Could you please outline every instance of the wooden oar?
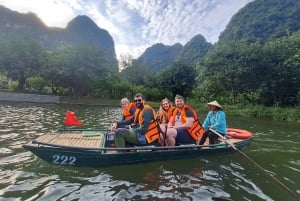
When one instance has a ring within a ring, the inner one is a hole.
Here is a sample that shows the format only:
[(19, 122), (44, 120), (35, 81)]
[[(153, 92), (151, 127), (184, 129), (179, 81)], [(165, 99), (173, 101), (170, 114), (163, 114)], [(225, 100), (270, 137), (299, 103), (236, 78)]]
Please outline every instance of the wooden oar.
[(227, 141), (225, 137), (213, 129), (209, 128), (210, 132), (211, 131), (220, 137), (221, 137), (224, 142), (230, 146), (235, 150), (237, 151), (243, 156), (251, 162), (257, 167), (261, 170), (267, 175), (280, 185), (282, 187), (286, 190), (296, 198), (299, 198), (297, 194), (290, 189), (275, 177), (268, 172), (261, 166), (256, 162), (253, 160), (239, 149), (231, 142)]

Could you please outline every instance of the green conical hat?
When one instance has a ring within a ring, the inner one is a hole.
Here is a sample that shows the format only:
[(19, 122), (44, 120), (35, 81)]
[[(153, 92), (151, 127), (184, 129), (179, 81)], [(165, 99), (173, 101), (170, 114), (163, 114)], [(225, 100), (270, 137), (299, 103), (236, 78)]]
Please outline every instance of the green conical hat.
[(216, 100), (211, 102), (210, 102), (206, 104), (209, 108), (209, 105), (211, 105), (215, 106), (219, 108), (223, 108), (222, 107)]

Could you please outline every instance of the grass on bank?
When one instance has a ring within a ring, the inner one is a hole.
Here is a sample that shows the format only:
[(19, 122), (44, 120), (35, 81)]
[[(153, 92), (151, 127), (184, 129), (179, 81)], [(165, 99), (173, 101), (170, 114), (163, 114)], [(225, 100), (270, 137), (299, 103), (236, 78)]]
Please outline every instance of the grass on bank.
[(226, 110), (229, 115), (245, 116), (246, 117), (261, 119), (278, 120), (282, 121), (295, 122), (300, 123), (300, 112), (299, 114), (300, 109), (298, 105), (298, 107), (289, 108), (271, 107), (267, 107), (256, 105), (258, 106), (228, 106)]
[[(111, 106), (120, 106), (120, 99), (108, 99), (102, 98), (84, 97), (79, 98), (81, 99), (70, 97), (68, 97), (62, 96), (60, 102), (63, 104), (75, 104), (90, 105), (94, 105)], [(147, 101), (147, 105), (148, 104), (154, 107), (158, 108), (160, 103), (158, 102)]]
[[(264, 119), (285, 121), (292, 122), (300, 123), (300, 106), (286, 108), (276, 107), (266, 107), (258, 105), (227, 105), (220, 103), (222, 104), (227, 115), (232, 116), (238, 116), (251, 118)], [(120, 107), (120, 99), (111, 99), (87, 97), (75, 98), (73, 97), (61, 96), (61, 103), (64, 104), (92, 105), (113, 106)], [(208, 110), (204, 103), (200, 103), (196, 101), (190, 100), (186, 100), (186, 104), (193, 106), (199, 114), (207, 114)], [(160, 104), (159, 102), (149, 101), (147, 99), (147, 103), (156, 109), (158, 109)], [(13, 92), (10, 90), (3, 90), (2, 88), (1, 92)]]
[[(282, 121), (295, 122), (300, 123), (300, 110), (299, 106), (292, 108), (268, 107), (261, 106), (257, 105), (253, 106), (254, 105), (223, 105), (225, 111), (227, 115), (244, 117), (262, 119), (278, 120)], [(62, 97), (61, 100), (62, 103), (73, 104), (92, 105), (115, 106), (120, 106), (120, 100), (116, 99), (108, 99), (98, 98), (100, 99), (89, 97), (83, 97), (79, 99), (70, 97)], [(190, 103), (196, 110), (200, 114), (205, 114), (209, 111), (205, 104), (197, 103)], [(147, 101), (147, 103), (156, 109), (159, 107), (160, 103), (158, 102)], [(187, 104), (190, 104), (188, 101)]]

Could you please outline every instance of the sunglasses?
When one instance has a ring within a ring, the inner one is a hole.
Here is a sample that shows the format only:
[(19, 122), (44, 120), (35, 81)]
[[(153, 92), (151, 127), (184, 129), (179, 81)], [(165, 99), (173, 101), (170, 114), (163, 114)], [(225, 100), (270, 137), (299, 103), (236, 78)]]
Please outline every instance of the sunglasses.
[(133, 101), (137, 103), (138, 102), (142, 102), (142, 99), (136, 99)]

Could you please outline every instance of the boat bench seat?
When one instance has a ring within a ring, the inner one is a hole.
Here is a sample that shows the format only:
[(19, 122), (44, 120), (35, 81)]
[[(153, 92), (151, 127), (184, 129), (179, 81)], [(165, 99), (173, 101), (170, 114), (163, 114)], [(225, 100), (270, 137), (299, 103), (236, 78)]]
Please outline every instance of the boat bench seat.
[(195, 146), (197, 144), (193, 143), (190, 143), (192, 144), (179, 144), (175, 146)]
[(135, 151), (139, 152), (152, 151), (151, 147), (152, 148), (157, 146), (154, 145), (138, 145), (133, 147), (138, 148), (148, 148), (146, 149), (138, 149)]

